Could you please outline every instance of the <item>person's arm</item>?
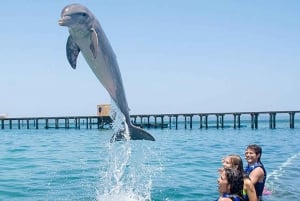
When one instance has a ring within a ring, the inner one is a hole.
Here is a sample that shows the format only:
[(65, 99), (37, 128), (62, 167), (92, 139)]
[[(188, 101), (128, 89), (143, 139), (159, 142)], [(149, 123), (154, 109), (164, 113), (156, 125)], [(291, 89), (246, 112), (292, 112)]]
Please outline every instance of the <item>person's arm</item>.
[(256, 192), (254, 186), (251, 181), (251, 180), (247, 178), (248, 179), (244, 179), (244, 186), (247, 192), (247, 193), (249, 200), (250, 201), (258, 201), (256, 194)]

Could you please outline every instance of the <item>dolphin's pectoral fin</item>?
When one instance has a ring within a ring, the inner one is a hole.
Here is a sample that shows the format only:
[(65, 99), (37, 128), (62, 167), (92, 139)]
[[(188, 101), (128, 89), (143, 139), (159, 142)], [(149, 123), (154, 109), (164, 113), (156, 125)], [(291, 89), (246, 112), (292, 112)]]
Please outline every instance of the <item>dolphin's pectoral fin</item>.
[(80, 48), (78, 46), (72, 38), (73, 37), (69, 36), (67, 41), (66, 48), (67, 60), (68, 58), (69, 63), (73, 69), (76, 69), (77, 58), (80, 52)]
[(98, 52), (98, 43), (99, 45), (97, 33), (94, 28), (91, 28), (90, 31), (91, 32), (90, 37), (91, 44), (90, 45), (90, 49), (92, 52), (94, 58), (95, 60), (98, 53), (97, 50)]

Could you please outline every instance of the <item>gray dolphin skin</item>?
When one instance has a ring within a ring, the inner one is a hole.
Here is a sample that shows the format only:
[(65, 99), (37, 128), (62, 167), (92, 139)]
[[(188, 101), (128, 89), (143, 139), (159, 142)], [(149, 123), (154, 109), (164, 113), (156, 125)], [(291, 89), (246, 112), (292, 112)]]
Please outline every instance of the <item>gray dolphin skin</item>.
[[(66, 50), (67, 58), (72, 68), (75, 69), (76, 67), (77, 58), (80, 52), (82, 53), (86, 61), (98, 79), (108, 92), (112, 99), (123, 114), (129, 129), (130, 140), (148, 140), (155, 141), (154, 137), (144, 130), (133, 125), (130, 120), (128, 103), (127, 102), (125, 93), (119, 68), (116, 57), (108, 40), (98, 21), (90, 11), (85, 6), (78, 4), (71, 4), (64, 7), (61, 13), (61, 18), (58, 22), (60, 26), (64, 26), (68, 27), (70, 35), (69, 35), (66, 46)], [(123, 134), (117, 134), (113, 136), (116, 140), (125, 138)]]

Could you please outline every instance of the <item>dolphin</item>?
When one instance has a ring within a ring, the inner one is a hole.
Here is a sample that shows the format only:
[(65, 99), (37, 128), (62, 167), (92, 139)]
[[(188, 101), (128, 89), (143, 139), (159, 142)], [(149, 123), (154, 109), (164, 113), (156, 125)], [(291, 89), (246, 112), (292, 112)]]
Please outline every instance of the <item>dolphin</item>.
[[(110, 96), (125, 117), (125, 121), (128, 126), (130, 139), (133, 140), (148, 140), (155, 141), (154, 137), (144, 130), (133, 125), (130, 120), (129, 110), (121, 75), (115, 54), (100, 24), (90, 10), (84, 6), (79, 4), (71, 4), (63, 7), (61, 14), (61, 19), (57, 22), (61, 26), (68, 27), (70, 35), (67, 40), (66, 47), (66, 53), (68, 61), (73, 69), (76, 69), (77, 58), (80, 52), (82, 53), (86, 61), (100, 82), (108, 92)], [(112, 141), (125, 138), (124, 134), (119, 133), (112, 136)]]

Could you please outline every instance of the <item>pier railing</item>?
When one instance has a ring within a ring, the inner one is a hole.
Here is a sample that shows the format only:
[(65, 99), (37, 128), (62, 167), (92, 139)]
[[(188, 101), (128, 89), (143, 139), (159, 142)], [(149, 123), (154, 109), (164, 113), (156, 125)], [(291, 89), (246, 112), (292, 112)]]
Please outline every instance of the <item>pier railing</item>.
[[(183, 124), (185, 129), (189, 128), (192, 129), (194, 125), (198, 125), (200, 129), (213, 127), (218, 129), (228, 127), (228, 121), (233, 129), (244, 127), (241, 123), (241, 116), (246, 117), (249, 121), (252, 129), (257, 129), (259, 124), (259, 115), (263, 115), (268, 117), (269, 128), (274, 129), (276, 128), (276, 116), (279, 114), (287, 114), (288, 116), (289, 128), (295, 128), (295, 115), (300, 112), (300, 111), (262, 111), (260, 112), (237, 112), (215, 113), (189, 113), (167, 114), (146, 114), (132, 115), (130, 116), (131, 120), (135, 125), (146, 128), (173, 128), (178, 129), (178, 126)], [(57, 129), (59, 128), (72, 129), (70, 128), (78, 129), (82, 128), (91, 129), (97, 129), (110, 128), (112, 121), (109, 116), (65, 116), (61, 117), (28, 117), (0, 118), (0, 129), (19, 129), (23, 128), (30, 129), (38, 129), (42, 128), (47, 129), (53, 128)], [(231, 119), (227, 121), (227, 125), (225, 125), (225, 117), (229, 117)]]

